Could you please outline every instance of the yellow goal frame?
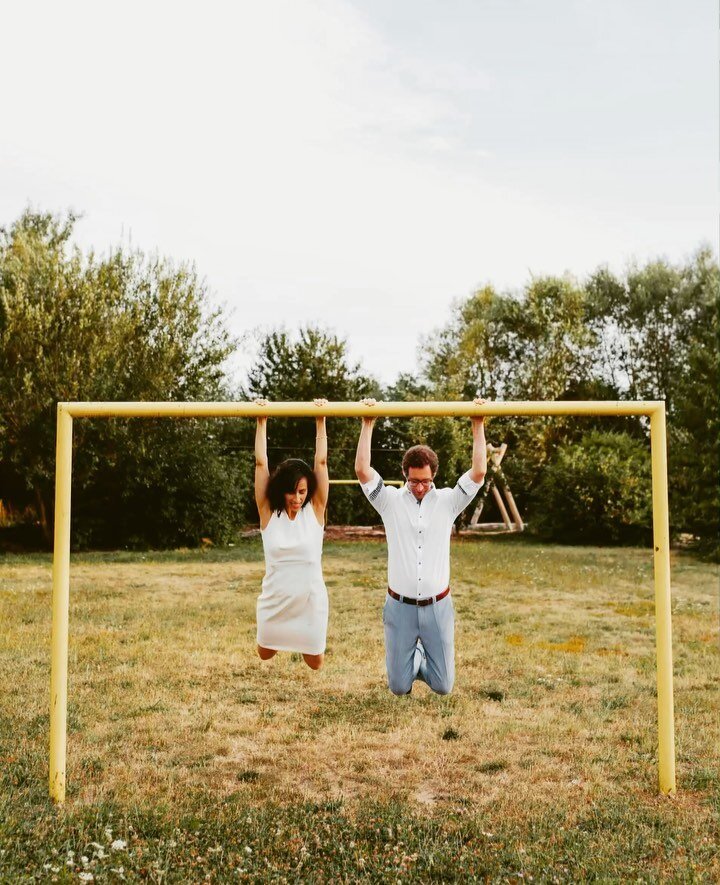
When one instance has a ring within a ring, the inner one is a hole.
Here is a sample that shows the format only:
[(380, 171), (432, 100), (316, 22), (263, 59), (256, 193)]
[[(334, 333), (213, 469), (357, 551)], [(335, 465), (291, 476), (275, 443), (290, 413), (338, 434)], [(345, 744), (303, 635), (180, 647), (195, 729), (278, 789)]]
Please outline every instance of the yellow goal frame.
[(191, 418), (258, 417), (395, 417), (552, 416), (558, 415), (613, 416), (644, 416), (650, 418), (657, 679), (659, 769), (659, 789), (664, 794), (675, 793), (675, 765), (670, 563), (667, 463), (666, 420), (664, 401), (548, 401), (492, 402), (480, 406), (472, 402), (378, 402), (374, 404), (333, 402), (321, 406), (305, 402), (269, 403), (263, 406), (248, 402), (59, 402), (57, 410), (56, 476), (52, 607), (49, 784), (50, 797), (57, 803), (64, 803), (66, 785), (67, 699), (69, 618), (71, 492), (73, 419), (87, 417)]

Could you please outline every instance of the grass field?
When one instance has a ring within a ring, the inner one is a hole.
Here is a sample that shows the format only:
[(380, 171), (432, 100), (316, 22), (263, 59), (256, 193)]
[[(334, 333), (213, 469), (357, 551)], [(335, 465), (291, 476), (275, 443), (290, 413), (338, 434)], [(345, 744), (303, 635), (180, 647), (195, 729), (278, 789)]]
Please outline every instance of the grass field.
[(47, 801), (47, 765), (51, 564), (49, 556), (0, 557), (0, 776), (0, 881), (405, 881), (719, 881), (720, 761), (718, 757), (718, 569), (685, 555), (672, 557), (678, 789), (675, 799), (658, 795), (652, 562), (649, 550), (552, 547), (506, 539), (461, 541), (453, 545), (453, 590), (457, 615), (455, 693), (444, 698), (418, 683), (408, 698), (393, 697), (385, 686), (381, 615), (385, 582), (384, 543), (326, 543), (325, 574), (332, 603), (326, 667), (313, 673), (294, 655), (261, 662), (255, 657), (254, 608), (264, 565), (259, 541), (245, 541), (228, 550), (75, 555), (72, 566), (67, 806), (58, 812)]

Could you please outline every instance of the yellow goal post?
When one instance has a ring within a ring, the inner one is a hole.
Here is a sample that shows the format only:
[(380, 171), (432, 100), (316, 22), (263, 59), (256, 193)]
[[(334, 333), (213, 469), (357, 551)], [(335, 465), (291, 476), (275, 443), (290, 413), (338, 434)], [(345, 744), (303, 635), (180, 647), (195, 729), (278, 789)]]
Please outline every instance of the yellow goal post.
[(59, 402), (57, 410), (56, 475), (52, 606), (49, 777), (49, 794), (56, 803), (64, 803), (66, 787), (67, 699), (69, 615), (71, 494), (73, 419), (91, 417), (159, 418), (310, 417), (321, 415), (340, 418), (518, 416), (644, 416), (650, 419), (657, 680), (659, 772), (659, 789), (664, 794), (675, 793), (675, 761), (669, 528), (665, 401), (518, 401), (477, 404), (473, 402), (378, 402), (373, 405), (349, 402), (329, 402), (320, 406), (306, 402), (269, 403), (263, 406), (249, 402)]

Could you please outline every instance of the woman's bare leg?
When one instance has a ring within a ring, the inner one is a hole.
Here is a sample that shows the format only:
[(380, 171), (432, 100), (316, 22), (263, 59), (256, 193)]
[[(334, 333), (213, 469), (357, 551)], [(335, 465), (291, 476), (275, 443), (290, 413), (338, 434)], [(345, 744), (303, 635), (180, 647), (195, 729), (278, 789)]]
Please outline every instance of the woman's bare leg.
[(305, 662), (310, 668), (314, 670), (318, 670), (322, 667), (324, 660), (324, 654), (315, 655), (303, 654), (303, 658)]

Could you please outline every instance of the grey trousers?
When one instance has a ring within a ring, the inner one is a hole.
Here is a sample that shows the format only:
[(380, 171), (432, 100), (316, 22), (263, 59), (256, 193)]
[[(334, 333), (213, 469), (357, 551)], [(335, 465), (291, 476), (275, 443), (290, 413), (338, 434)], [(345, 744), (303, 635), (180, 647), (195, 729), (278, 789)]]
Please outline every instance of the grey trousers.
[(395, 695), (409, 694), (414, 679), (424, 680), (435, 693), (448, 694), (452, 691), (455, 676), (454, 653), (454, 606), (451, 594), (433, 605), (416, 606), (396, 600), (387, 594), (383, 610), (388, 686)]

